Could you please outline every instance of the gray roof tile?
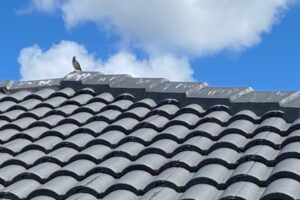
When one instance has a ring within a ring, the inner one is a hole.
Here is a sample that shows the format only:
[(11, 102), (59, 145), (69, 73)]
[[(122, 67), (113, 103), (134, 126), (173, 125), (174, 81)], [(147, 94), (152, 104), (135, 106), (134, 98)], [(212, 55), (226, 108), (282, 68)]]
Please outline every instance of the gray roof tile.
[(103, 199), (145, 200), (162, 199), (206, 200), (227, 199), (299, 199), (299, 185), (300, 175), (299, 164), (300, 151), (299, 92), (256, 92), (249, 88), (223, 88), (211, 87), (204, 83), (182, 83), (170, 82), (164, 79), (148, 79), (134, 78), (124, 75), (106, 75), (90, 72), (74, 72), (62, 79), (22, 82), (0, 82), (0, 199), (84, 199), (88, 200)]

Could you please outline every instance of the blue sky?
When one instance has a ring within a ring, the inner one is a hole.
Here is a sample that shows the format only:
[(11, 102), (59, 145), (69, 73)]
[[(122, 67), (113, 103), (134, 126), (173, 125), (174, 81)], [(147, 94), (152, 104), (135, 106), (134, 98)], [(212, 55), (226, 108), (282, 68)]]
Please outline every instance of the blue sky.
[[(300, 19), (300, 6), (297, 4), (292, 4), (278, 23), (272, 25), (272, 30), (268, 33), (260, 33), (261, 41), (237, 52), (230, 50), (220, 50), (200, 56), (196, 55), (190, 55), (186, 56), (191, 67), (194, 71), (193, 78), (198, 81), (205, 81), (214, 86), (250, 86), (258, 90), (300, 90), (300, 29), (299, 25)], [(86, 50), (95, 58), (105, 60), (120, 50), (120, 35), (107, 31), (98, 24), (91, 22), (83, 23), (77, 26), (72, 27), (68, 27), (59, 12), (54, 12), (30, 11), (20, 14), (21, 10), (28, 9), (29, 1), (8, 0), (4, 0), (0, 2), (0, 12), (1, 18), (0, 22), (1, 30), (1, 35), (0, 39), (1, 49), (0, 79), (12, 79), (17, 80), (21, 78), (20, 69), (20, 63), (17, 61), (21, 50), (27, 47), (32, 47), (35, 43), (42, 50), (46, 51), (54, 44), (59, 44), (62, 40), (71, 41), (84, 45)], [(139, 59), (143, 59), (147, 57), (148, 51), (142, 48), (135, 48), (135, 47), (123, 45), (122, 49), (128, 49)]]

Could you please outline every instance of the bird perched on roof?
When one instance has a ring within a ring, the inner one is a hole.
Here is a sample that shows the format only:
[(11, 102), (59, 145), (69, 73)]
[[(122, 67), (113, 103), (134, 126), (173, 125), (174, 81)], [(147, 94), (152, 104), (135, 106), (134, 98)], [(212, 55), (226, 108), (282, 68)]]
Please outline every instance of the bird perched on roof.
[(78, 61), (77, 61), (75, 56), (73, 56), (72, 63), (74, 69), (78, 71), (82, 71), (81, 67)]

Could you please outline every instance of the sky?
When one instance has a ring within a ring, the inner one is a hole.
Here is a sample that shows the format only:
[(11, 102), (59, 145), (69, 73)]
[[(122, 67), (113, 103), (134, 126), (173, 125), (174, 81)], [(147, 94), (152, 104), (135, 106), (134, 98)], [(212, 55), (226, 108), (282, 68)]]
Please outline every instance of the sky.
[(113, 73), (131, 74), (136, 77), (164, 77), (174, 81), (204, 81), (213, 86), (236, 87), (250, 86), (257, 90), (300, 90), (300, 0), (188, 0), (184, 1), (164, 0), (125, 0), (121, 1), (113, 0), (87, 0), (83, 1), (73, 0), (0, 0), (0, 7), (1, 46), (0, 55), (0, 80), (30, 80), (62, 77), (73, 70), (71, 62), (71, 57), (76, 55), (84, 71), (100, 71), (108, 74)]

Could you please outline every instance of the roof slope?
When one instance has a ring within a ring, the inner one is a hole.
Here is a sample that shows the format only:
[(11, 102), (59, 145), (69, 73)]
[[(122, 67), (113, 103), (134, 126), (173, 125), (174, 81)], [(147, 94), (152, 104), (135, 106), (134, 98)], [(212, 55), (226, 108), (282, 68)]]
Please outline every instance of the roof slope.
[(186, 83), (170, 82), (164, 79), (148, 79), (132, 78), (126, 75), (105, 75), (93, 72), (75, 72), (61, 79), (19, 82), (5, 81), (0, 82), (0, 199), (116, 199), (133, 200), (144, 199), (148, 200), (161, 199), (168, 200), (183, 199), (187, 200), (244, 199), (300, 199), (300, 128), (299, 111), (300, 105), (299, 92), (256, 92), (249, 88), (218, 88), (210, 87), (205, 83)]

